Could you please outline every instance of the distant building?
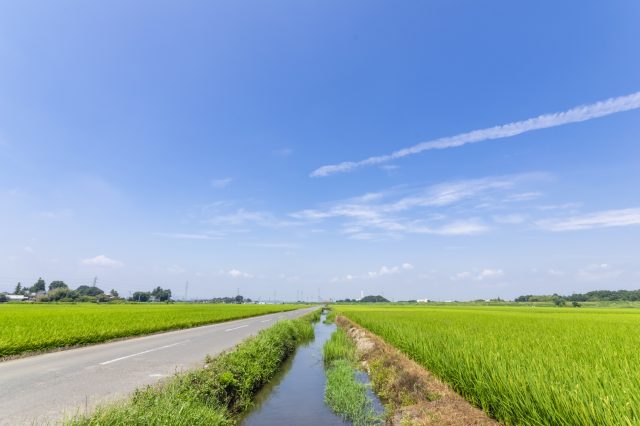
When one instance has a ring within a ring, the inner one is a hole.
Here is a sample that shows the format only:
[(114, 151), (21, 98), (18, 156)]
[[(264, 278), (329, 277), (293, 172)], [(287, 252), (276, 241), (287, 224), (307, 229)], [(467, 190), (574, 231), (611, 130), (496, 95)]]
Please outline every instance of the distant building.
[(20, 301), (27, 300), (28, 298), (27, 296), (21, 295), (11, 294), (7, 294), (6, 297), (9, 301)]
[(429, 301), (430, 300), (426, 298), (424, 299), (417, 299), (416, 302), (421, 303), (428, 303)]

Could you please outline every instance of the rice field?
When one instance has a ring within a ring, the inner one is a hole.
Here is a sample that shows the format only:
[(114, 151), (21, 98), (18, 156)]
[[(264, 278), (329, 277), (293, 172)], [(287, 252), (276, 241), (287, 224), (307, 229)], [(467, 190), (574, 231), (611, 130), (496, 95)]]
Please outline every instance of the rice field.
[(73, 304), (0, 304), (0, 358), (29, 352), (102, 342), (113, 339), (175, 329), (179, 329), (265, 314), (290, 310), (302, 307), (298, 305), (256, 305), (174, 304), (121, 304), (117, 305)]
[(544, 308), (518, 307), (436, 307), (346, 306), (335, 306), (336, 310), (392, 344), (447, 383), (468, 400), (480, 407), (493, 417), (508, 425), (640, 425), (640, 310), (628, 309)]

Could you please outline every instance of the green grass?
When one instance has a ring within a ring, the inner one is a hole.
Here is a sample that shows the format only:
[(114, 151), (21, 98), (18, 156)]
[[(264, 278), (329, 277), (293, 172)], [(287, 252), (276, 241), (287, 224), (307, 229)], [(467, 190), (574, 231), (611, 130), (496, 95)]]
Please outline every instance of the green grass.
[(0, 304), (0, 358), (23, 353), (79, 345), (97, 343), (113, 339), (175, 329), (180, 329), (258, 315), (295, 309), (301, 305), (224, 305), (202, 304), (67, 304)]
[(449, 384), (467, 399), (506, 424), (549, 425), (605, 425), (640, 424), (640, 312), (635, 310), (615, 309), (500, 307), (397, 307), (351, 306), (341, 305), (334, 308), (395, 346)]
[(80, 417), (70, 421), (71, 425), (129, 425), (133, 426), (154, 424), (171, 425), (231, 425), (236, 423), (240, 415), (250, 407), (254, 396), (279, 370), (282, 363), (295, 349), (300, 343), (313, 339), (313, 328), (310, 321), (317, 320), (317, 315), (310, 314), (299, 319), (281, 321), (241, 344), (233, 351), (214, 358), (207, 359), (207, 368), (180, 374), (160, 385), (137, 391), (130, 400), (117, 404), (98, 408), (93, 414), (87, 417)]
[(325, 343), (323, 347), (323, 358), (326, 366), (330, 366), (333, 361), (340, 360), (346, 360), (352, 363), (356, 362), (355, 348), (354, 344), (346, 334), (344, 330), (340, 328), (338, 328)]
[(326, 316), (324, 323), (326, 324), (330, 324), (335, 322), (336, 315), (335, 311), (331, 310), (329, 310)]
[(367, 397), (365, 385), (357, 381), (355, 377), (356, 369), (356, 357), (354, 344), (348, 337), (343, 329), (338, 328), (323, 347), (323, 356), (327, 372), (327, 381), (325, 389), (325, 401), (333, 411), (357, 426), (380, 424), (380, 420), (376, 415), (372, 403)]

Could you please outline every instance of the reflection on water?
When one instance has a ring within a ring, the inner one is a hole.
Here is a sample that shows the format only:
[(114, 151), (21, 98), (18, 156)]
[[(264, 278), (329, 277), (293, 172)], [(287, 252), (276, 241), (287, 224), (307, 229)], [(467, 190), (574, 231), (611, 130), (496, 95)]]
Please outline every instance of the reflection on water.
[(322, 356), (322, 347), (336, 328), (335, 324), (323, 324), (324, 314), (321, 321), (315, 325), (315, 339), (309, 344), (299, 347), (295, 353), (285, 364), (281, 372), (271, 383), (259, 392), (254, 409), (245, 418), (242, 424), (246, 426), (252, 425), (261, 426), (302, 425), (345, 425), (350, 424), (334, 413), (324, 402), (324, 391), (326, 380)]
[[(384, 406), (381, 402), (378, 397), (373, 391), (371, 384), (370, 379), (366, 372), (362, 371), (356, 371), (356, 380), (366, 386), (366, 394), (369, 401), (370, 401), (374, 412), (381, 420), (385, 410)], [(382, 424), (382, 420), (381, 422), (378, 424)]]

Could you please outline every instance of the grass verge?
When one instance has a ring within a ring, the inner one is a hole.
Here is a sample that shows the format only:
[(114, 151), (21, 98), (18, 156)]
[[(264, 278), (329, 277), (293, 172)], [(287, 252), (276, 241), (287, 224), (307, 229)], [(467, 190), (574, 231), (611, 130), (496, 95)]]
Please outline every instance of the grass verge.
[(367, 396), (365, 385), (357, 381), (355, 376), (356, 370), (356, 358), (355, 347), (353, 343), (342, 329), (338, 328), (323, 347), (323, 356), (327, 372), (327, 382), (325, 390), (325, 401), (334, 412), (342, 416), (357, 426), (379, 424), (380, 420), (376, 415), (372, 403)]
[(174, 425), (231, 425), (236, 423), (238, 416), (251, 406), (253, 397), (278, 371), (282, 363), (295, 349), (301, 343), (313, 338), (312, 322), (319, 320), (319, 310), (295, 320), (283, 320), (237, 346), (234, 350), (213, 358), (207, 356), (205, 368), (177, 375), (161, 384), (136, 391), (130, 400), (117, 404), (99, 407), (92, 415), (73, 419), (67, 424), (76, 425), (146, 425), (151, 424)]

